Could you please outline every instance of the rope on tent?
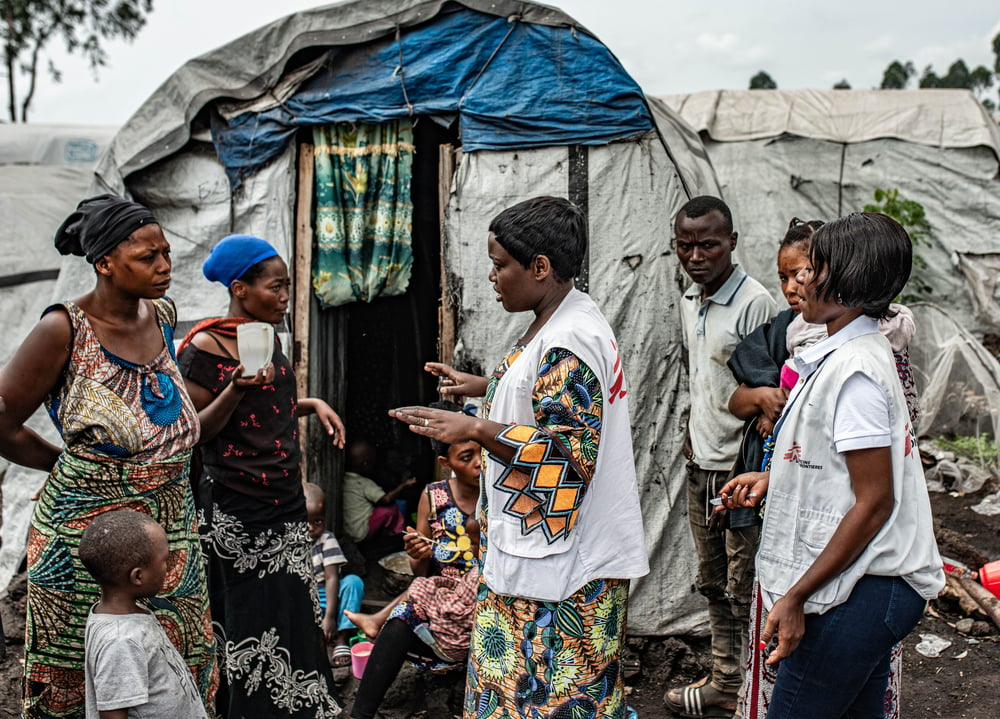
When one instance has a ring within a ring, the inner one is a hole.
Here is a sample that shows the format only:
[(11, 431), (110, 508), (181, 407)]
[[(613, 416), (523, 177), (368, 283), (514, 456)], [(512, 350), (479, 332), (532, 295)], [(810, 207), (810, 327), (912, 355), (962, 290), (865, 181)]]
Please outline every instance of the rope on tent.
[(409, 114), (412, 118), (414, 115), (414, 108), (409, 99), (406, 87), (403, 65), (403, 56), (401, 40), (401, 30), (399, 25), (396, 25), (395, 32), (395, 39), (397, 44), (399, 63), (396, 69), (396, 74), (398, 74), (404, 99)]
[(469, 93), (476, 85), (483, 74), (488, 68), (498, 53), (512, 33), (521, 19), (521, 15), (511, 15), (508, 19), (510, 26), (507, 32), (475, 77), (466, 89), (458, 103), (459, 109), (464, 105), (464, 101)]

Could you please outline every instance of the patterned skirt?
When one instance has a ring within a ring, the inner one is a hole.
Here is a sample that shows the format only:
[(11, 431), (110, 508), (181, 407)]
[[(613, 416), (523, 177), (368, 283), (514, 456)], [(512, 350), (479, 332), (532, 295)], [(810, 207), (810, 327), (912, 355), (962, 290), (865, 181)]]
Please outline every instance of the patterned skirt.
[(497, 595), (480, 582), (471, 642), (463, 719), (491, 719), (525, 717), (536, 719), (624, 719), (626, 710), (620, 652), (624, 647), (629, 580), (597, 580), (587, 584), (571, 597), (559, 602), (541, 602)]
[(127, 508), (152, 515), (166, 530), (170, 552), (167, 577), (161, 594), (146, 601), (189, 666), (206, 703), (210, 708), (218, 681), (203, 559), (198, 542), (195, 511), (188, 478), (190, 452), (175, 455), (169, 462), (131, 463), (110, 459), (94, 460), (63, 452), (46, 481), (32, 518), (28, 542), (28, 589), (23, 713), (30, 719), (54, 717), (84, 718), (84, 653), (85, 624), (92, 605), (99, 600), (99, 587), (80, 562), (77, 549), (82, 533), (97, 514)]
[(216, 704), (220, 718), (286, 719), (290, 717), (324, 719), (340, 715), (320, 624), (322, 618), (311, 557), (312, 542), (309, 538), (304, 506), (286, 512), (215, 483), (209, 485), (210, 504), (202, 510), (201, 536), (209, 567), (209, 586), (213, 625), (217, 641), (221, 681)]

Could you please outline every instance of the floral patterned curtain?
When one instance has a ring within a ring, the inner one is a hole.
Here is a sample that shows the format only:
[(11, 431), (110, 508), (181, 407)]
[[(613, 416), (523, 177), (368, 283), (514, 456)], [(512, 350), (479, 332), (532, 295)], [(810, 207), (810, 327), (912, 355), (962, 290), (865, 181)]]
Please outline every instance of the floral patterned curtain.
[(318, 248), (313, 260), (313, 288), (324, 307), (333, 307), (356, 301), (370, 302), (377, 297), (403, 294), (407, 289), (413, 261), (411, 242), (412, 220), (411, 183), (413, 147), (412, 123), (407, 119), (380, 124), (336, 124), (313, 129), (316, 194), (315, 228)]

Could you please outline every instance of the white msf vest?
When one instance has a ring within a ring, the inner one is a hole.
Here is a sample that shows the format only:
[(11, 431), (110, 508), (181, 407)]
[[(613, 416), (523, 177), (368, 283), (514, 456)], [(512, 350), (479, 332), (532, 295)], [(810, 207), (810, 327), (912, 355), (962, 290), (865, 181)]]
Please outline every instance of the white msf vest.
[(489, 507), (488, 544), (483, 571), (484, 582), (496, 593), (542, 601), (560, 601), (572, 595), (586, 583), (596, 579), (628, 579), (643, 576), (649, 571), (636, 484), (626, 384), (613, 332), (589, 295), (573, 289), (498, 382), (488, 419), (499, 423), (538, 426), (532, 407), (532, 394), (545, 351), (560, 347), (573, 353), (594, 372), (600, 383), (604, 399), (597, 460), (592, 480), (579, 508), (576, 523), (567, 535), (550, 543), (540, 529), (522, 534), (521, 520), (502, 511), (509, 496), (495, 487), (506, 466), (491, 456), (485, 466), (485, 490)]
[(900, 576), (926, 600), (935, 597), (944, 584), (942, 565), (934, 536), (929, 499), (913, 431), (888, 342), (878, 333), (857, 336), (832, 352), (789, 401), (787, 415), (777, 435), (757, 562), (758, 578), (767, 609), (797, 581), (820, 554), (848, 510), (856, 503), (844, 456), (835, 449), (833, 433), (836, 402), (845, 381), (856, 372), (863, 372), (885, 389), (890, 408), (893, 509), (888, 519), (855, 562), (808, 599), (804, 612), (820, 614), (846, 601), (858, 580), (865, 575)]

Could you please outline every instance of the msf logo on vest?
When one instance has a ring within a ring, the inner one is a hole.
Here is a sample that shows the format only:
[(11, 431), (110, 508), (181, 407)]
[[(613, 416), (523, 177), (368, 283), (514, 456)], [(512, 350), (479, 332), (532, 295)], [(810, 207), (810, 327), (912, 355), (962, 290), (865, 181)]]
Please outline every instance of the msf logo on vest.
[(805, 469), (822, 470), (823, 466), (810, 463), (802, 458), (802, 446), (796, 442), (793, 442), (790, 448), (784, 454), (783, 459), (790, 462), (798, 464), (801, 468)]

